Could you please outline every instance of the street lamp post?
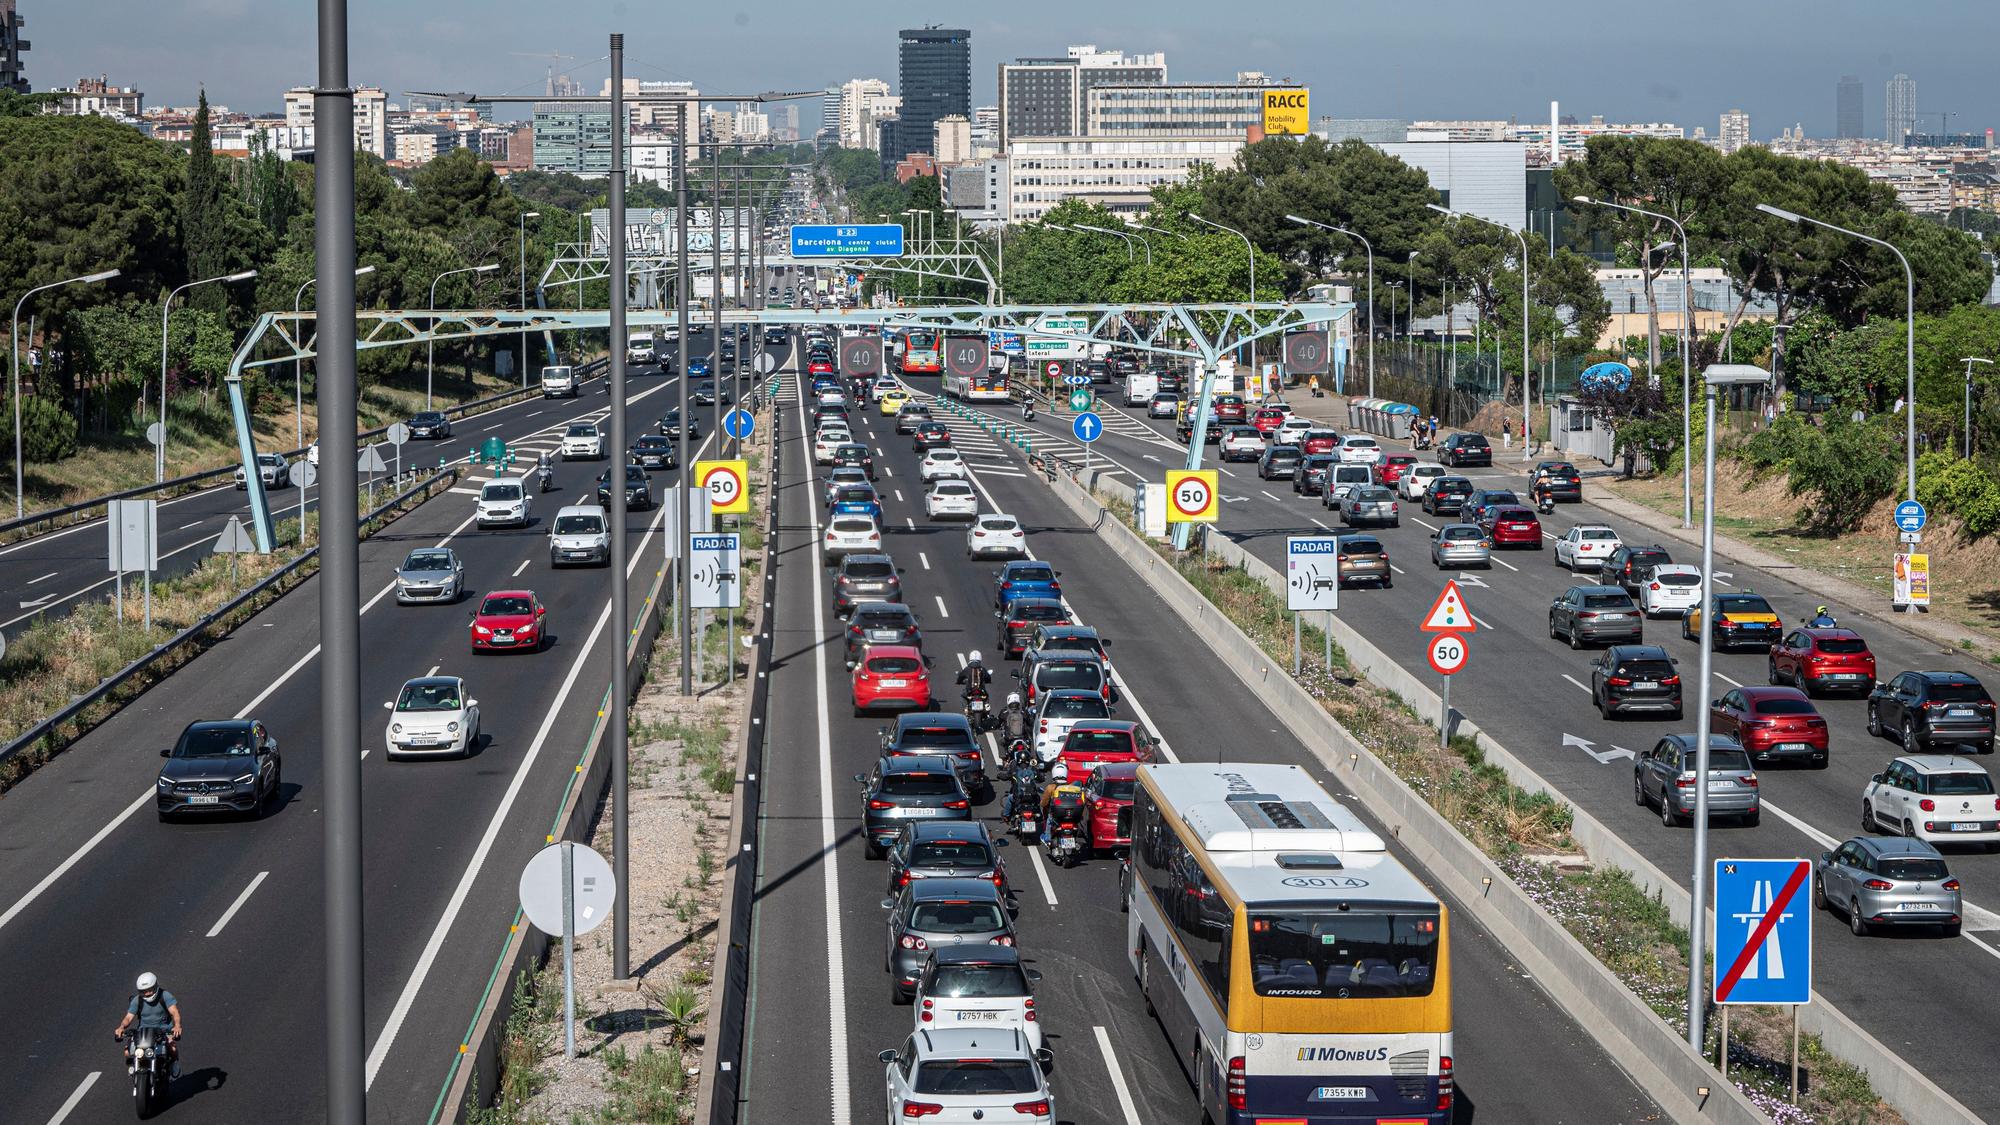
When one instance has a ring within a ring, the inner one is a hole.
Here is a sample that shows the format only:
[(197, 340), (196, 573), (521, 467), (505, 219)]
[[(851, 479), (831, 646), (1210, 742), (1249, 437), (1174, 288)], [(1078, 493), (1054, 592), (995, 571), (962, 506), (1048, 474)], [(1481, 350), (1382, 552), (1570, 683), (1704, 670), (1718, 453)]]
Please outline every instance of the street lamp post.
[[(520, 306), (523, 313), (527, 312), (525, 286), (525, 223), (527, 218), (540, 218), (540, 212), (529, 211), (519, 214), (519, 274)], [(524, 322), (520, 335), (519, 347), (522, 388), (526, 388), (528, 382), (526, 356), (527, 329)]]
[[(1124, 242), (1129, 262), (1133, 260), (1132, 241), (1136, 236), (1110, 229), (1086, 224), (1079, 224), (1078, 229), (1091, 232), (1113, 236)], [(1146, 265), (1152, 265), (1149, 245), (1145, 253)]]
[(116, 278), (122, 273), (118, 268), (59, 281), (27, 290), (17, 302), (13, 312), (10, 355), (12, 383), (15, 475), (17, 519), (24, 517), (24, 461), (23, 457), (21, 396), (19, 374), (19, 323), (20, 313), (27, 300), (36, 293), (73, 284), (92, 284)]
[[(302, 395), (302, 359), (295, 358), (295, 438), (299, 448), (303, 448)], [(318, 278), (313, 276), (300, 285), (295, 293), (295, 317), (302, 312), (302, 301), (303, 293), (317, 282)], [(374, 272), (375, 267), (371, 264), (354, 269), (354, 276), (359, 277)], [(303, 537), (303, 515), (301, 521), (301, 533)]]
[(1503, 229), (1514, 235), (1520, 243), (1523, 293), (1522, 357), (1523, 373), (1523, 430), (1522, 461), (1528, 461), (1531, 456), (1532, 415), (1532, 373), (1530, 369), (1530, 307), (1529, 262), (1525, 235), (1503, 223), (1474, 214), (1452, 210), (1434, 203), (1426, 203), (1427, 208), (1450, 217), (1470, 219)]
[[(1249, 301), (1253, 306), (1256, 301), (1256, 270), (1254, 246), (1244, 232), (1207, 219), (1200, 215), (1190, 212), (1188, 218), (1213, 228), (1233, 234), (1243, 241), (1249, 261)], [(1256, 374), (1256, 360), (1257, 350), (1255, 338), (1250, 343), (1249, 363), (1253, 374)], [(1254, 330), (1256, 321), (1253, 312), (1250, 316), (1250, 322)]]
[(1968, 460), (1971, 456), (1971, 398), (1973, 382), (1973, 364), (1992, 364), (1994, 360), (1978, 357), (1964, 357), (1962, 361), (1966, 364), (1964, 396), (1964, 423), (1963, 454)]
[(1302, 225), (1312, 226), (1342, 234), (1363, 244), (1367, 262), (1369, 366), (1368, 371), (1368, 393), (1371, 398), (1375, 396), (1375, 347), (1373, 311), (1375, 303), (1372, 244), (1364, 237), (1352, 230), (1327, 223), (1310, 220), (1294, 214), (1287, 214), (1287, 220)]
[(170, 311), (174, 300), (180, 293), (197, 286), (219, 282), (230, 283), (252, 279), (257, 276), (257, 270), (248, 270), (187, 283), (171, 291), (162, 308), (162, 353), (160, 387), (160, 440), (156, 449), (156, 483), (163, 483), (166, 463), (167, 413), (168, 331)]
[(432, 380), (434, 363), (435, 303), (435, 291), (439, 282), (447, 277), (464, 273), (482, 274), (498, 270), (497, 262), (479, 266), (463, 268), (445, 271), (434, 278), (429, 290), (429, 309), (432, 314), (429, 325), (431, 337), (427, 339), (426, 394), (426, 410), (433, 407)]
[(1404, 324), (1404, 352), (1406, 363), (1415, 364), (1414, 332), (1415, 307), (1418, 296), (1418, 283), (1414, 272), (1416, 259), (1421, 255), (1416, 249), (1408, 252), (1406, 270), (1411, 302)]

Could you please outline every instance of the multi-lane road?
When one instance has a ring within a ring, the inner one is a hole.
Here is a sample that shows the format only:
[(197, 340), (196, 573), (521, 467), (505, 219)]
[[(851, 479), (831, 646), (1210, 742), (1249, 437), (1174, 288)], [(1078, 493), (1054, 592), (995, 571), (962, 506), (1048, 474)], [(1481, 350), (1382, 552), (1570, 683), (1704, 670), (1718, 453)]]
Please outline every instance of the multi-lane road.
[[(863, 857), (855, 775), (874, 764), (881, 719), (849, 717), (849, 686), (818, 543), (824, 519), (797, 385), (788, 380), (778, 408), (783, 419), (775, 633), (753, 952), (744, 1121), (761, 1124), (882, 1119), (886, 1093), (877, 1051), (899, 1045), (914, 1027), (913, 1008), (891, 1004), (884, 960), (884, 864)], [(1220, 758), (1294, 763), (1318, 771), (1317, 760), (1240, 683), (1217, 673), (1211, 655), (1016, 457), (981, 431), (939, 411), (969, 464), (985, 510), (1011, 512), (1029, 528), (1029, 549), (1062, 570), (1064, 593), (1077, 616), (1112, 639), (1121, 692), (1118, 715), (1144, 722), (1177, 760)], [(1043, 862), (1037, 848), (1014, 846), (1002, 850), (1018, 899), (1020, 948), (1042, 975), (1035, 1001), (1055, 1061), (1051, 1076), (1060, 1120), (1086, 1125), (1193, 1121), (1199, 1114), (1193, 1091), (1138, 992), (1124, 952), (1125, 921), (1116, 904), (1116, 861), (1099, 857), (1067, 870)], [(1456, 1073), (1461, 1120), (1611, 1122), (1657, 1119), (1659, 1110), (1464, 911), (1455, 920)], [(1005, 691), (1009, 665), (996, 657), (991, 563), (966, 560), (963, 523), (927, 522), (912, 444), (870, 405), (853, 413), (858, 437), (877, 450), (887, 549), (902, 568), (906, 602), (919, 614), (945, 706), (957, 698), (951, 679), (967, 654), (982, 649)], [(978, 815), (997, 824), (998, 798), (979, 807)]]

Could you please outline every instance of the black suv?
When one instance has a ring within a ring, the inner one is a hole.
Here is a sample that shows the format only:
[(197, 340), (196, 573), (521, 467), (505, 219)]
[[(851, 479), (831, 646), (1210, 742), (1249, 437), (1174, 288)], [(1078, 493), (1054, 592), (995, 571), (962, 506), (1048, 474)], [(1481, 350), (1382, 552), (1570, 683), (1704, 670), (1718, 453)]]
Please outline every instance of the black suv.
[(1422, 496), (1421, 506), (1427, 514), (1462, 514), (1465, 502), (1474, 492), (1474, 486), (1468, 478), (1453, 476), (1438, 477), (1427, 487)]
[(425, 411), (414, 414), (408, 424), (411, 437), (437, 439), (448, 438), (451, 434), (451, 427), (448, 420), (442, 412), (434, 411)]
[(1439, 462), (1451, 467), (1476, 466), (1491, 466), (1494, 461), (1491, 446), (1483, 435), (1474, 433), (1458, 433), (1447, 438), (1439, 450)]
[(862, 602), (900, 603), (902, 599), (900, 572), (889, 555), (876, 553), (855, 553), (844, 555), (836, 567), (833, 583), (834, 605), (837, 616), (844, 616)]
[(671, 469), (676, 467), (675, 443), (667, 437), (656, 435), (643, 435), (634, 442), (630, 451), (631, 461), (647, 469)]
[(1877, 685), (1868, 697), (1868, 732), (1879, 737), (1887, 730), (1898, 730), (1906, 754), (1930, 753), (1935, 744), (1969, 744), (1982, 753), (1993, 753), (1995, 742), (1995, 704), (1981, 682), (1968, 674), (1945, 671), (1916, 671), (1900, 673), (1889, 681)]
[(859, 443), (850, 443), (837, 446), (833, 452), (831, 463), (832, 467), (858, 467), (864, 470), (870, 481), (877, 479), (874, 458), (867, 445)]
[(1640, 589), (1650, 580), (1654, 567), (1674, 562), (1665, 548), (1657, 544), (1645, 546), (1625, 544), (1614, 549), (1601, 566), (1600, 575), (1606, 584), (1620, 586), (1636, 597)]
[(1010, 600), (1006, 611), (996, 611), (994, 615), (999, 621), (996, 645), (1004, 656), (1011, 657), (1022, 655), (1038, 626), (1050, 624), (1072, 624), (1073, 619), (1064, 603), (1053, 597), (1020, 597)]
[(1536, 465), (1530, 479), (1541, 481), (1545, 480), (1552, 498), (1557, 501), (1580, 503), (1582, 499), (1581, 484), (1581, 474), (1571, 463), (1563, 461), (1540, 461)]
[(1290, 445), (1272, 445), (1266, 449), (1258, 464), (1258, 474), (1261, 479), (1268, 480), (1279, 477), (1294, 477), (1304, 454), (1298, 446)]
[[(625, 468), (625, 496), (628, 509), (633, 508), (650, 509), (654, 507), (654, 501), (646, 471), (641, 465), (629, 464)], [(596, 496), (599, 506), (609, 510), (610, 500), (609, 482), (612, 470), (608, 469), (597, 478)]]
[(1673, 722), (1683, 718), (1682, 684), (1674, 663), (1662, 647), (1651, 645), (1613, 645), (1593, 661), (1591, 687), (1594, 704), (1604, 718), (1609, 719), (1628, 711), (1665, 712)]
[(860, 798), (866, 855), (870, 859), (881, 859), (914, 811), (928, 822), (972, 820), (970, 799), (950, 759), (936, 754), (880, 758), (870, 774), (854, 774), (852, 779), (861, 785)]

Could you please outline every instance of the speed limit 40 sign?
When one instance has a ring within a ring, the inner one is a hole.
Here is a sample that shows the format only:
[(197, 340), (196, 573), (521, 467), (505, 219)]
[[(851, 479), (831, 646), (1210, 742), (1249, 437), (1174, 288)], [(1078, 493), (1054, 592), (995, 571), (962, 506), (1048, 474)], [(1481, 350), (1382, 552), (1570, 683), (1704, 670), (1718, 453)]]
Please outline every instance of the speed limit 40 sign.
[(695, 462), (695, 478), (699, 487), (707, 493), (713, 514), (744, 514), (749, 511), (748, 476), (747, 460), (705, 460)]
[(1166, 474), (1167, 523), (1212, 523), (1217, 522), (1220, 504), (1218, 481), (1219, 475), (1216, 470), (1172, 470)]

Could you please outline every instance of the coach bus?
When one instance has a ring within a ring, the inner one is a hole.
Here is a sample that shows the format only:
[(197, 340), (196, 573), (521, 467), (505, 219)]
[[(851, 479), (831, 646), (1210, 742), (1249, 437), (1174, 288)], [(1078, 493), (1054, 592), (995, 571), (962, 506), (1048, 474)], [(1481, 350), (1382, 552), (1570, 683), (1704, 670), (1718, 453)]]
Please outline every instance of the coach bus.
[(942, 371), (942, 355), (937, 332), (913, 329), (907, 333), (900, 363), (901, 373), (905, 375), (925, 374), (936, 375)]
[(1143, 993), (1186, 1069), (1207, 1117), (1220, 1125), (1279, 1120), (1324, 1125), (1382, 1121), (1449, 1123), (1454, 1100), (1448, 914), (1440, 900), (1387, 852), (1383, 840), (1297, 766), (1217, 763), (1140, 766), (1122, 898), (1129, 917), (1127, 951)]
[(945, 397), (958, 399), (968, 402), (993, 402), (1004, 403), (1010, 400), (1008, 372), (1004, 369), (998, 371), (987, 369), (968, 375), (946, 373), (943, 377), (942, 389)]

